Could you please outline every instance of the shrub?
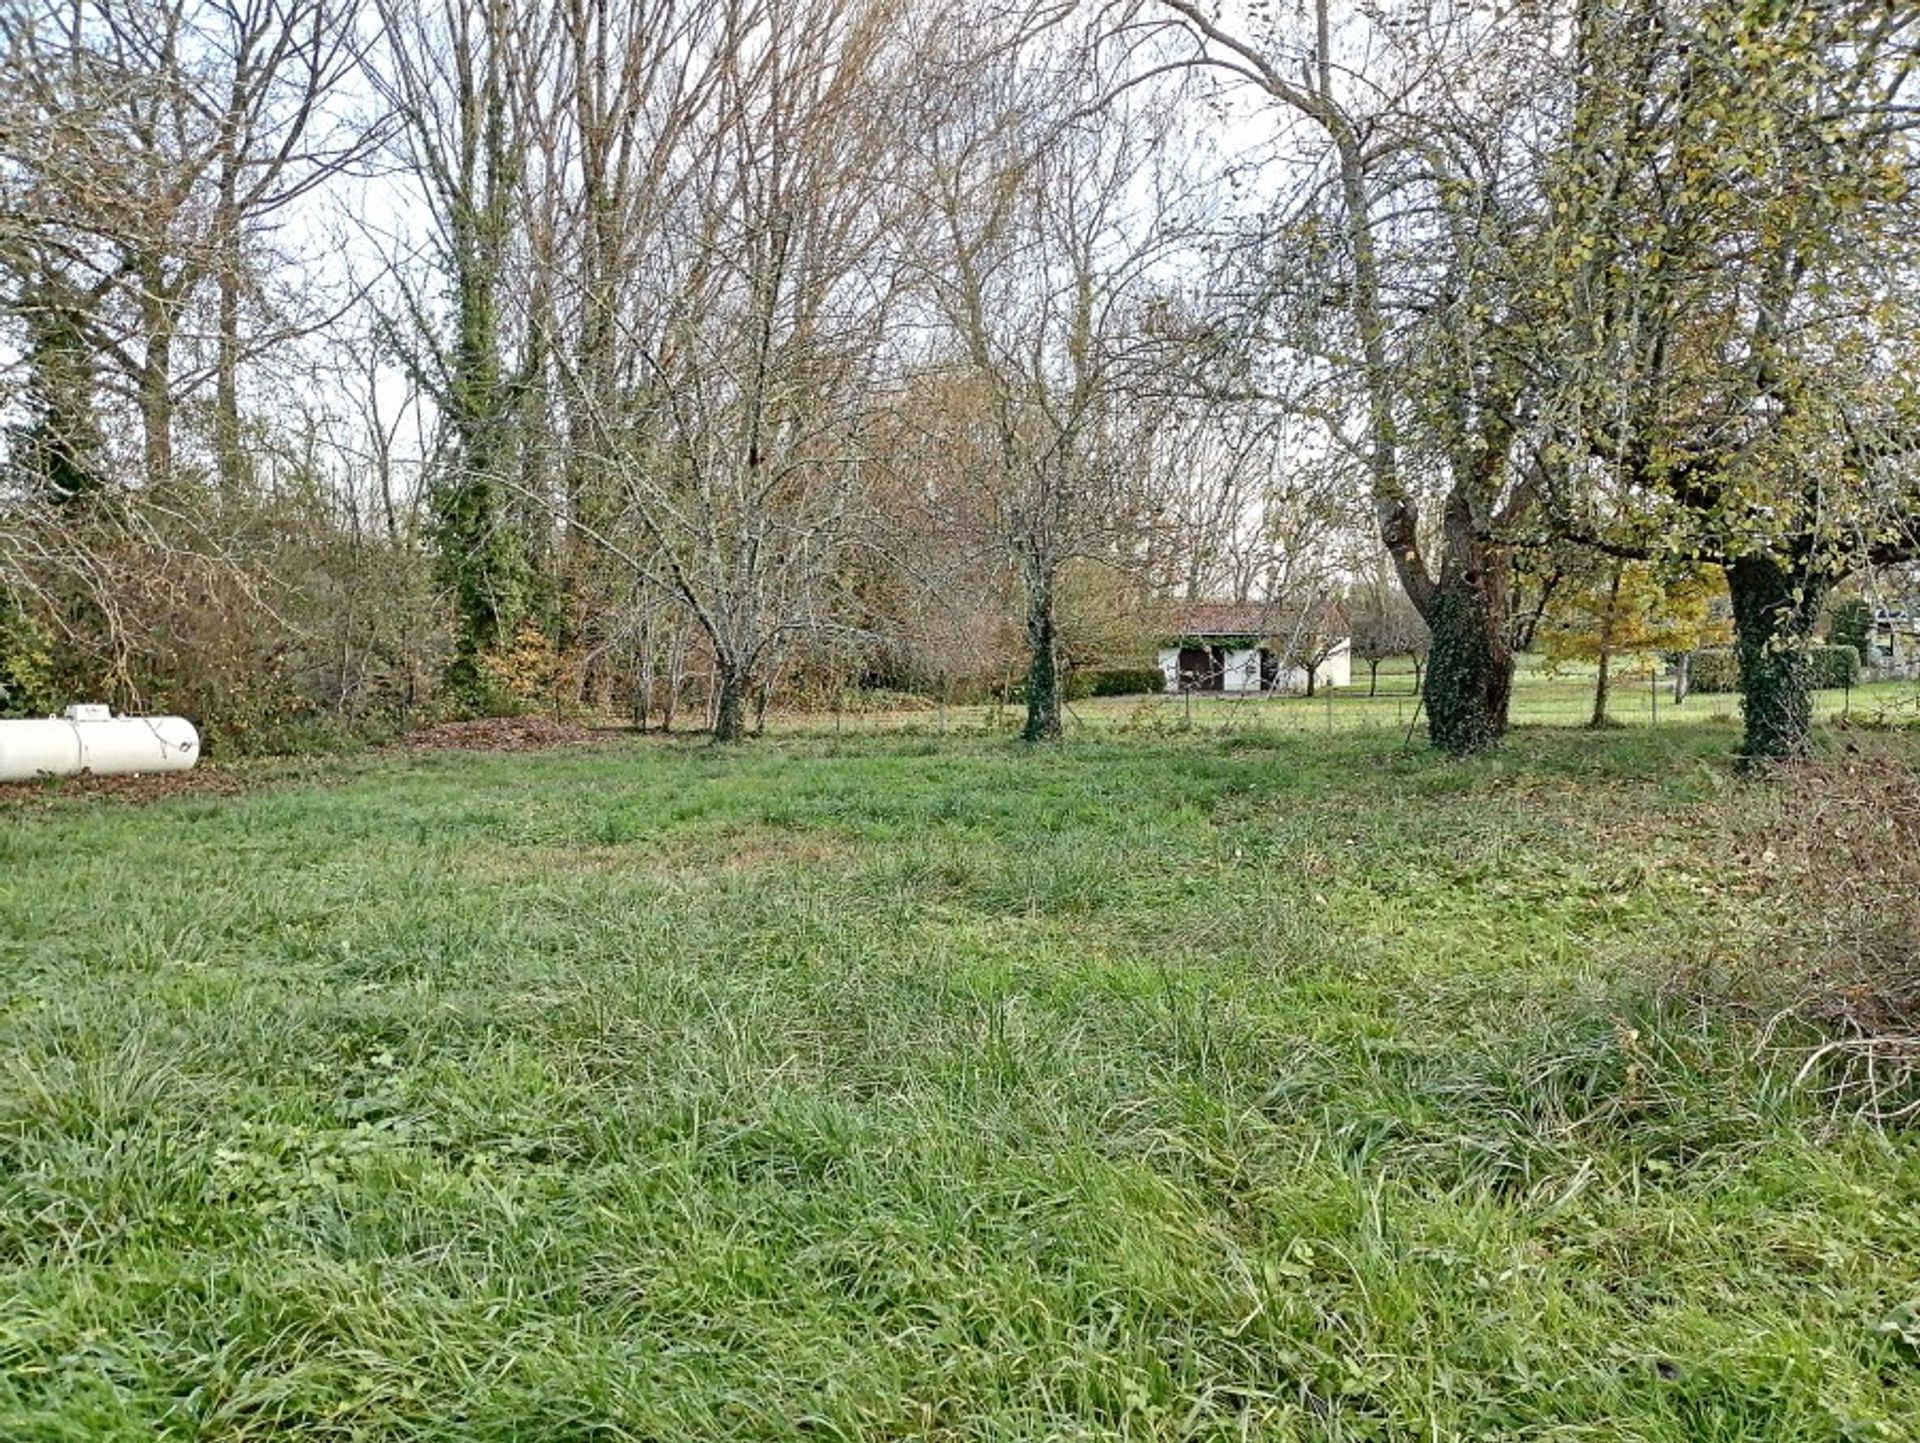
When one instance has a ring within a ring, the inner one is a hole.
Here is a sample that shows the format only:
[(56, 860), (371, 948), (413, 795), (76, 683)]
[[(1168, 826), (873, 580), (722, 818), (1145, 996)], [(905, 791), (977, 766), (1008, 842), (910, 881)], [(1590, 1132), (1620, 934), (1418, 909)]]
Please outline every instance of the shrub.
[[(1069, 702), (1095, 697), (1115, 697), (1161, 693), (1164, 689), (1164, 674), (1156, 667), (1112, 667), (1108, 668), (1076, 668), (1067, 670), (1063, 685), (1064, 699)], [(1009, 704), (1025, 704), (1025, 674), (1007, 682), (988, 683), (986, 687), (987, 698)]]
[(1165, 678), (1159, 667), (1115, 667), (1085, 672), (1092, 697), (1104, 697), (1158, 694), (1164, 690)]
[(480, 670), (483, 680), (481, 708), (488, 715), (506, 717), (549, 708), (558, 720), (569, 699), (577, 698), (580, 686), (580, 662), (577, 656), (562, 650), (546, 628), (533, 618), (521, 619), (507, 644), (480, 659)]
[(1738, 690), (1739, 672), (1736, 654), (1731, 648), (1704, 648), (1694, 652), (1690, 661), (1689, 682), (1690, 690), (1700, 693), (1730, 693)]
[[(1689, 683), (1691, 691), (1702, 693), (1731, 693), (1739, 690), (1739, 669), (1737, 655), (1733, 648), (1705, 648), (1692, 653)], [(1816, 645), (1807, 648), (1812, 672), (1812, 684), (1818, 689), (1834, 689), (1858, 685), (1862, 676), (1859, 652), (1846, 645)]]
[(1836, 603), (1830, 612), (1828, 634), (1828, 640), (1831, 645), (1849, 647), (1855, 651), (1863, 665), (1869, 661), (1873, 623), (1873, 609), (1862, 597), (1851, 597)]
[[(1083, 700), (1093, 694), (1091, 688), (1091, 672), (1069, 670), (1065, 673), (1062, 685), (1063, 699), (1068, 702)], [(991, 690), (991, 698), (1010, 705), (1024, 705), (1026, 701), (1026, 678), (1024, 674), (1009, 682), (997, 684)]]
[(25, 613), (5, 590), (0, 589), (0, 717), (18, 717), (45, 714), (54, 710), (55, 702), (50, 680), (52, 662), (49, 639), (33, 617)]
[(1861, 653), (1850, 644), (1816, 646), (1809, 649), (1815, 687), (1826, 689), (1850, 688), (1860, 683), (1862, 670)]

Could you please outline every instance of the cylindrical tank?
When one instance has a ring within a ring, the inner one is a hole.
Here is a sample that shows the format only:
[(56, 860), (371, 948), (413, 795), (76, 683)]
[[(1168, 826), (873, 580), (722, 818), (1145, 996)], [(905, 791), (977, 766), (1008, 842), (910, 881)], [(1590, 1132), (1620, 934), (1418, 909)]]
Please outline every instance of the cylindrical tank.
[(178, 716), (113, 718), (106, 707), (74, 706), (65, 717), (41, 720), (0, 720), (0, 781), (28, 780), (43, 776), (120, 775), (183, 771), (193, 768), (199, 756), (199, 736), (193, 724)]

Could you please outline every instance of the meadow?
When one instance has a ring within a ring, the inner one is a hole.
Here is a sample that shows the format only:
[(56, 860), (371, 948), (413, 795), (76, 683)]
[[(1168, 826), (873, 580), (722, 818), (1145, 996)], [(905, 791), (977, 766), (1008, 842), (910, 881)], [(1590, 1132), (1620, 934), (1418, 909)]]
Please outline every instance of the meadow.
[(1712, 720), (1599, 734), (1524, 728), (1495, 756), (1447, 764), (1378, 727), (1148, 726), (1104, 702), (1064, 746), (1032, 753), (998, 735), (780, 732), (748, 747), (636, 738), (547, 753), (375, 755), (255, 774), (252, 790), (136, 804), (58, 791), (0, 810), (0, 1439), (19, 1440), (1315, 1439), (1908, 1440), (1920, 1431), (1920, 1138), (1845, 1118), (1796, 1082), (1800, 1042), (1720, 993), (1791, 905), (1738, 838), (1767, 817), (1768, 788), (1734, 779), (1732, 727)]
[[(1113, 731), (1159, 734), (1190, 730), (1322, 733), (1361, 730), (1419, 740), (1426, 732), (1411, 663), (1398, 657), (1383, 664), (1372, 687), (1364, 664), (1355, 663), (1351, 687), (1323, 689), (1313, 698), (1298, 694), (1237, 696), (1204, 693), (1080, 699), (1068, 704), (1068, 730), (1085, 735)], [(1738, 699), (1731, 694), (1695, 693), (1676, 706), (1668, 677), (1653, 678), (1643, 660), (1622, 657), (1613, 682), (1608, 721), (1621, 729), (1738, 725)], [(1511, 712), (1515, 726), (1581, 729), (1591, 718), (1595, 672), (1593, 666), (1571, 662), (1548, 670), (1533, 656), (1520, 658)], [(1019, 705), (974, 705), (940, 708), (930, 701), (888, 693), (864, 706), (854, 697), (839, 720), (840, 731), (939, 731), (943, 724), (949, 729), (1003, 732), (1018, 729)], [(1905, 724), (1920, 721), (1920, 681), (1898, 680), (1813, 692), (1815, 717), (1820, 723)], [(804, 734), (835, 729), (833, 714), (813, 713), (769, 717), (769, 729)]]

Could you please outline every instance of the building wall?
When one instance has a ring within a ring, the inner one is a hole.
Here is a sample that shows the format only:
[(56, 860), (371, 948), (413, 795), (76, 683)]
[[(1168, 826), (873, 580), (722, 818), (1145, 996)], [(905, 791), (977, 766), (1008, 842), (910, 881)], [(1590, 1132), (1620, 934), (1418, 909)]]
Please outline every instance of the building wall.
[(1230, 649), (1225, 653), (1225, 665), (1223, 689), (1228, 692), (1248, 692), (1261, 690), (1260, 657), (1260, 648)]
[[(1315, 668), (1316, 687), (1348, 687), (1351, 683), (1351, 644), (1344, 641)], [(1307, 689), (1308, 678), (1306, 667), (1295, 666), (1279, 668), (1272, 688), (1277, 692), (1288, 694), (1303, 694)]]
[(1348, 687), (1352, 680), (1351, 670), (1352, 658), (1350, 641), (1342, 641), (1318, 669), (1320, 684), (1336, 687)]
[(1178, 692), (1180, 685), (1180, 649), (1176, 647), (1163, 647), (1159, 652), (1159, 665), (1165, 680), (1165, 690), (1170, 693)]
[(1869, 676), (1876, 679), (1920, 679), (1920, 621), (1883, 616), (1877, 620), (1870, 638)]
[[(1221, 660), (1219, 689), (1229, 693), (1241, 694), (1256, 693), (1266, 689), (1282, 694), (1303, 693), (1307, 688), (1307, 671), (1302, 667), (1279, 668), (1268, 686), (1263, 689), (1261, 660), (1263, 648), (1233, 647), (1215, 650)], [(1343, 641), (1316, 669), (1317, 685), (1345, 688), (1351, 684), (1351, 648), (1349, 642)], [(1181, 648), (1163, 646), (1158, 653), (1158, 662), (1169, 692), (1179, 692), (1181, 684)]]

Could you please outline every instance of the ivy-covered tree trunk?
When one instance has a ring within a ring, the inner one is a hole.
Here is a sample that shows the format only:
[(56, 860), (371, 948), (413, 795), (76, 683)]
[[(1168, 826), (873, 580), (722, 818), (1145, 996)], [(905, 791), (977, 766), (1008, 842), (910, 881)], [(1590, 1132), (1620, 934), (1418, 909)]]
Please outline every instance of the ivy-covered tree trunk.
[[(399, 105), (434, 214), (438, 260), (450, 304), (448, 335), (432, 334), (407, 362), (436, 403), (448, 440), (427, 495), (436, 579), (451, 603), (454, 636), (443, 676), (449, 698), (466, 711), (486, 711), (497, 699), (487, 663), (519, 622), (528, 597), (525, 534), (505, 499), (529, 440), (518, 399), (528, 384), (510, 371), (504, 318), (514, 297), (510, 268), (523, 227), (517, 212), (521, 158), (527, 149), (510, 6), (469, 4), (454, 7), (439, 22), (398, 25), (408, 7), (380, 7), (392, 43)], [(451, 43), (443, 62), (435, 26), (443, 23)]]
[(1026, 720), (1021, 737), (1030, 742), (1059, 739), (1063, 732), (1064, 679), (1060, 653), (1060, 639), (1053, 592), (1053, 577), (1040, 567), (1029, 564), (1027, 635), (1029, 651), (1029, 664), (1026, 685)]
[(1741, 761), (1751, 767), (1805, 760), (1811, 753), (1813, 710), (1812, 666), (1806, 648), (1826, 590), (1826, 583), (1808, 577), (1773, 554), (1755, 554), (1738, 559), (1725, 569), (1732, 603), (1744, 727)]
[(1455, 756), (1471, 755), (1496, 745), (1507, 729), (1515, 660), (1507, 636), (1511, 578), (1507, 553), (1478, 533), (1458, 496), (1449, 498), (1445, 521), (1445, 552), (1441, 575), (1425, 609), (1431, 640), (1425, 684), (1430, 739), (1435, 748)]
[(453, 654), (445, 671), (446, 686), (461, 706), (483, 710), (491, 699), (484, 660), (499, 647), (516, 620), (520, 599), (520, 558), (501, 492), (511, 450), (512, 397), (501, 360), (495, 239), (475, 234), (470, 224), (455, 231), (461, 239), (455, 260), (457, 336), (446, 411), (456, 444), (448, 470), (431, 492), (434, 540), (440, 580), (452, 597), (455, 618)]
[(104, 439), (95, 408), (98, 384), (86, 334), (87, 315), (71, 288), (59, 280), (49, 280), (21, 298), (27, 334), (25, 401), (26, 422), (9, 433), (13, 480), (33, 495), (61, 504), (83, 502), (105, 490)]
[(454, 610), (453, 652), (445, 671), (445, 682), (451, 695), (464, 707), (481, 710), (488, 702), (490, 689), (484, 660), (499, 647), (509, 625), (515, 589), (511, 553), (494, 472), (499, 445), (496, 424), (483, 417), (455, 417), (454, 426), (461, 439), (451, 470), (433, 489), (431, 498), (438, 577), (451, 596)]

